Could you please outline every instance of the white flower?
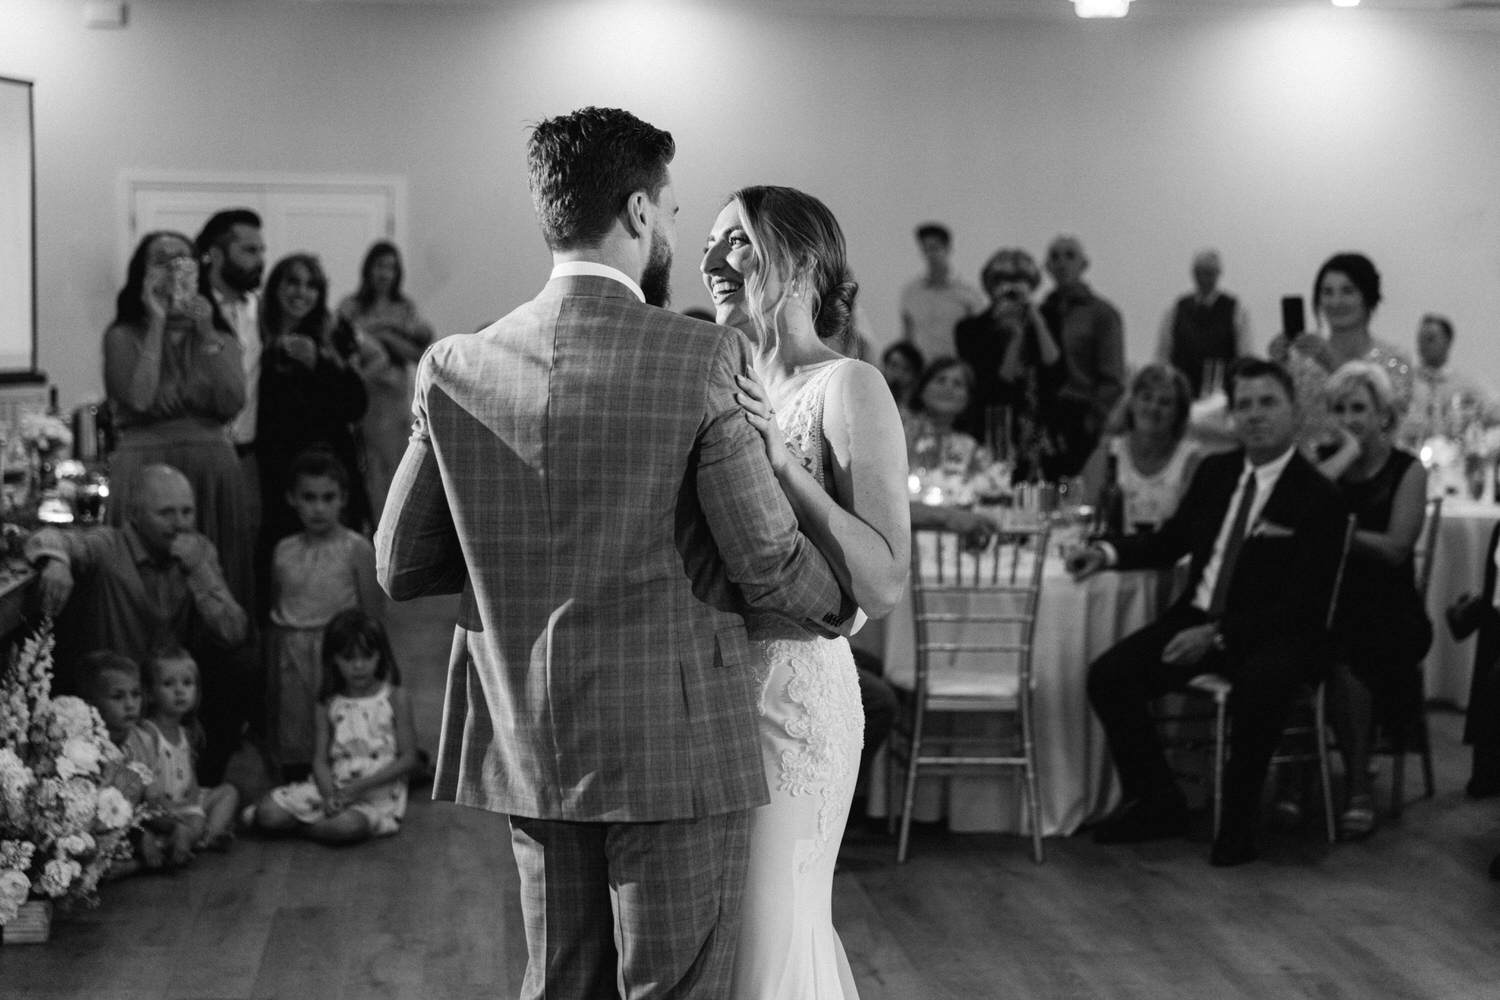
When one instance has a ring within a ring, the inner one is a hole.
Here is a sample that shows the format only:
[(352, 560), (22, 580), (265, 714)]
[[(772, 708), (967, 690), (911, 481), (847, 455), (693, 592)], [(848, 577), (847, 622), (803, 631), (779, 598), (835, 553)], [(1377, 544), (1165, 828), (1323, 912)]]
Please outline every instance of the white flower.
[(81, 832), (62, 837), (58, 840), (57, 845), (58, 850), (70, 856), (76, 856), (86, 854), (94, 850), (95, 844), (94, 838), (86, 832)]
[(62, 776), (64, 760), (68, 763), (74, 774), (95, 775), (99, 773), (100, 753), (98, 746), (89, 735), (69, 738), (62, 746), (62, 753), (58, 760), (58, 773)]
[(97, 820), (102, 827), (111, 830), (122, 829), (130, 823), (132, 816), (132, 810), (130, 804), (119, 790), (111, 787), (100, 789), (97, 802)]
[(54, 859), (47, 862), (43, 869), (39, 885), (41, 892), (50, 897), (57, 898), (66, 894), (73, 881), (82, 873), (82, 866), (76, 861), (70, 860)]
[(59, 739), (86, 738), (92, 736), (94, 731), (94, 709), (84, 701), (74, 696), (62, 696), (50, 701), (51, 719)]
[(20, 907), (27, 899), (31, 886), (29, 878), (21, 871), (13, 869), (0, 870), (0, 925), (6, 924), (16, 916)]

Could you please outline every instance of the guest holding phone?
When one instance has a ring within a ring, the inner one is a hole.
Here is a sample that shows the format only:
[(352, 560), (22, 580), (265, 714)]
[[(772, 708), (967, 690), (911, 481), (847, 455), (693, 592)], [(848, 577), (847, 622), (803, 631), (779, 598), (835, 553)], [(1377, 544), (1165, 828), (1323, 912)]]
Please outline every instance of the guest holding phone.
[(238, 459), (224, 428), (244, 407), (246, 392), (240, 344), (234, 335), (214, 328), (211, 304), (197, 291), (198, 275), (191, 242), (179, 232), (159, 231), (144, 235), (131, 257), (125, 284), (117, 296), (116, 315), (103, 336), (104, 378), (117, 441), (110, 458), (112, 494), (108, 520), (118, 526), (135, 506), (142, 470), (154, 464), (169, 465), (183, 472), (197, 501), (197, 527), (218, 550), (225, 580), (236, 597), (251, 593), (253, 533), (248, 523), (245, 489)]

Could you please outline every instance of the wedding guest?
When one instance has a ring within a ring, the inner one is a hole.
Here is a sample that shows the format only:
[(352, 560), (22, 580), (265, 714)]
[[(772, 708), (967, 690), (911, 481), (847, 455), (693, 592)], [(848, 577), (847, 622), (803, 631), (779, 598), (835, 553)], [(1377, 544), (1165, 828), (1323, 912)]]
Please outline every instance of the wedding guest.
[(900, 301), (902, 331), (901, 339), (911, 343), (927, 358), (952, 355), (954, 351), (954, 330), (958, 321), (985, 309), (985, 299), (978, 289), (955, 277), (951, 267), (952, 234), (947, 227), (934, 221), (917, 226), (915, 236), (925, 264), (925, 273), (909, 282), (902, 290)]
[(898, 408), (904, 419), (910, 408), (911, 399), (916, 383), (923, 371), (924, 361), (921, 351), (908, 341), (898, 341), (886, 348), (881, 357), (881, 370)]
[(1014, 457), (1016, 477), (1058, 479), (1065, 473), (1066, 443), (1057, 396), (1068, 374), (1060, 347), (1031, 300), (1042, 276), (1031, 256), (1020, 248), (1002, 248), (990, 257), (981, 272), (981, 282), (991, 302), (988, 310), (960, 321), (954, 333), (958, 356), (970, 365), (976, 376), (973, 429), (994, 449)]
[(1107, 455), (1116, 458), (1118, 482), (1124, 497), (1124, 522), (1128, 530), (1151, 530), (1173, 515), (1187, 489), (1203, 453), (1186, 435), (1192, 396), (1187, 379), (1177, 368), (1157, 361), (1142, 368), (1132, 379), (1124, 410), (1124, 433), (1106, 438), (1085, 469), (1085, 496), (1098, 497), (1107, 473)]
[(407, 806), (407, 778), (417, 763), (413, 709), (400, 681), (387, 636), (379, 622), (357, 609), (348, 609), (330, 619), (322, 638), (322, 683), (316, 709), (317, 736), (312, 778), (273, 789), (243, 815), (247, 823), (265, 832), (295, 834), (328, 844), (346, 844), (398, 833)]
[(1111, 412), (1123, 393), (1125, 375), (1123, 322), (1117, 308), (1092, 290), (1082, 278), (1091, 263), (1077, 237), (1062, 235), (1052, 241), (1045, 265), (1055, 285), (1039, 309), (1065, 358), (1067, 378), (1058, 393), (1060, 422), (1066, 446), (1057, 467), (1062, 476), (1076, 475), (1095, 448)]
[(1493, 391), (1465, 373), (1447, 367), (1455, 334), (1452, 322), (1445, 316), (1430, 313), (1421, 317), (1416, 340), (1419, 365), (1414, 373), (1411, 406), (1401, 429), (1401, 441), (1415, 448), (1429, 437), (1437, 435), (1460, 437), (1465, 429), (1464, 424), (1471, 420), (1486, 428), (1500, 423), (1500, 399)]
[(1414, 551), (1425, 518), (1426, 471), (1414, 455), (1391, 445), (1397, 418), (1394, 391), (1383, 367), (1367, 361), (1346, 362), (1331, 377), (1325, 389), (1333, 416), (1359, 444), (1359, 455), (1337, 480), (1341, 494), (1358, 521), (1340, 594), (1337, 632), (1340, 644), (1330, 677), (1331, 717), (1345, 765), (1346, 806), (1339, 819), (1339, 833), (1345, 840), (1367, 836), (1375, 827), (1375, 814), (1368, 767), (1370, 735), (1377, 721), (1387, 733), (1412, 732), (1422, 707), (1421, 661), (1431, 643), (1432, 629), (1415, 582)]
[[(975, 437), (956, 425), (970, 409), (975, 375), (967, 363), (952, 357), (942, 357), (930, 364), (913, 388), (912, 404), (901, 413), (906, 437), (909, 470), (919, 483), (936, 482), (945, 490), (973, 498), (978, 492), (999, 492), (1010, 484), (998, 481), (1002, 470)], [(993, 535), (996, 526), (988, 517), (953, 503), (950, 496), (937, 501), (928, 498), (924, 489), (911, 500), (910, 516), (912, 528), (942, 528), (963, 534), (971, 547), (983, 547)]]
[(195, 759), (205, 737), (196, 713), (199, 701), (200, 675), (196, 661), (181, 647), (159, 651), (146, 661), (145, 669), (147, 716), (138, 726), (150, 749), (150, 763), (163, 796), (163, 807), (176, 821), (173, 843), (173, 856), (179, 863), (190, 859), (193, 853), (203, 849), (226, 850), (232, 840), (239, 797), (234, 785), (223, 783), (204, 789), (195, 775)]
[(300, 522), (301, 530), (280, 540), (274, 551), (271, 582), (271, 625), (267, 647), (267, 673), (271, 692), (269, 729), (273, 756), (281, 768), (305, 774), (314, 757), (316, 728), (315, 711), (323, 679), (321, 646), (325, 627), (340, 612), (355, 607), (379, 622), (383, 619), (384, 599), (376, 582), (374, 547), (367, 537), (342, 525), (340, 515), (349, 495), (350, 476), (336, 455), (318, 448), (300, 454), (290, 469), (286, 501)]
[[(260, 315), (263, 355), (256, 446), (262, 492), (263, 525), (262, 538), (267, 559), (276, 542), (299, 529), (299, 520), (286, 500), (291, 490), (291, 468), (298, 454), (318, 445), (332, 452), (347, 470), (358, 470), (358, 452), (353, 424), (364, 415), (367, 399), (361, 371), (365, 361), (351, 325), (336, 325), (327, 305), (327, 278), (316, 256), (298, 252), (281, 259), (271, 270)], [(345, 522), (360, 531), (373, 526), (364, 482), (350, 482), (344, 512)], [(384, 361), (384, 350), (369, 342), (379, 360)]]
[(367, 487), (374, 519), (378, 521), (394, 472), (403, 455), (410, 432), (414, 365), (433, 338), (433, 332), (403, 290), (404, 269), (399, 249), (388, 241), (379, 241), (372, 245), (363, 260), (359, 290), (341, 302), (336, 312), (384, 348), (389, 364), (379, 371), (370, 371), (365, 382), (369, 401), (363, 422)]
[(1203, 394), (1206, 369), (1210, 363), (1217, 363), (1226, 375), (1230, 362), (1249, 353), (1250, 337), (1248, 318), (1243, 305), (1235, 296), (1221, 290), (1218, 285), (1223, 267), (1218, 250), (1204, 249), (1194, 255), (1191, 267), (1194, 290), (1178, 299), (1165, 313), (1159, 329), (1156, 360), (1173, 366), (1186, 376), (1193, 399)]
[(1449, 626), (1456, 641), (1461, 641), (1478, 632), (1463, 739), (1472, 747), (1471, 772), (1464, 791), (1471, 798), (1480, 799), (1500, 796), (1500, 610), (1497, 606), (1497, 565), (1500, 561), (1500, 524), (1491, 533), (1486, 552), (1482, 585), (1479, 595), (1463, 594), (1447, 611)]
[(207, 739), (198, 763), (199, 780), (206, 785), (218, 785), (231, 752), (238, 747), (246, 713), (248, 671), (243, 659), (248, 617), (225, 583), (214, 544), (193, 528), (196, 518), (192, 486), (178, 470), (158, 464), (143, 468), (128, 524), (122, 528), (103, 526), (81, 530), (38, 529), (25, 543), (25, 558), (38, 569), (42, 613), (57, 617), (56, 688), (62, 694), (78, 690), (77, 664), (84, 653), (105, 648), (142, 662), (159, 648), (179, 645), (191, 651), (197, 661), (205, 665), (200, 713)]
[(197, 291), (192, 249), (184, 235), (154, 231), (141, 239), (128, 266), (126, 282), (117, 297), (115, 318), (104, 334), (104, 379), (118, 443), (109, 457), (112, 495), (109, 510), (110, 523), (119, 524), (134, 509), (143, 469), (154, 464), (168, 464), (186, 476), (196, 500), (197, 526), (220, 552), (231, 591), (242, 604), (252, 590), (253, 530), (241, 464), (224, 428), (243, 408), (246, 397), (240, 344), (233, 334), (215, 328), (209, 301)]

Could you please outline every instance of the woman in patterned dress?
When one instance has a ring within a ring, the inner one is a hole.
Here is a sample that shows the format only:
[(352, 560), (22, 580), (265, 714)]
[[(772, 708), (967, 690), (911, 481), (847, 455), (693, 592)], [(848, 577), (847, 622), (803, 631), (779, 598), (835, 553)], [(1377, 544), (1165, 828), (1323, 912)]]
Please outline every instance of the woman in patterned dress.
[[(845, 589), (869, 616), (884, 616), (903, 594), (910, 544), (904, 434), (891, 394), (877, 368), (842, 356), (837, 348), (848, 334), (856, 285), (847, 269), (842, 232), (830, 211), (815, 198), (787, 187), (752, 187), (737, 191), (716, 218), (700, 269), (717, 308), (717, 322), (743, 330), (753, 347), (755, 374), (741, 378), (740, 404), (765, 439), (771, 462), (805, 532), (825, 554)], [(732, 992), (733, 1000), (850, 1000), (858, 995), (831, 917), (832, 875), (857, 775), (863, 727), (857, 676), (846, 638), (822, 637), (785, 618), (755, 615), (746, 619), (757, 652), (761, 744), (772, 800), (753, 815), (745, 897)]]

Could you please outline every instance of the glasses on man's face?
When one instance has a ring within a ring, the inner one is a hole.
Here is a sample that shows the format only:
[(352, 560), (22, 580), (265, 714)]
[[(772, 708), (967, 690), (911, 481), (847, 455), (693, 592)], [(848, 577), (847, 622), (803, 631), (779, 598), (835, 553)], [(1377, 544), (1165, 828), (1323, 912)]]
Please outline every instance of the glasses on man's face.
[(986, 284), (991, 285), (1005, 283), (1029, 283), (1031, 279), (1030, 275), (1018, 272), (993, 271), (986, 274), (985, 279)]
[(1051, 249), (1048, 255), (1050, 259), (1073, 260), (1078, 259), (1080, 255), (1077, 250), (1070, 248)]

